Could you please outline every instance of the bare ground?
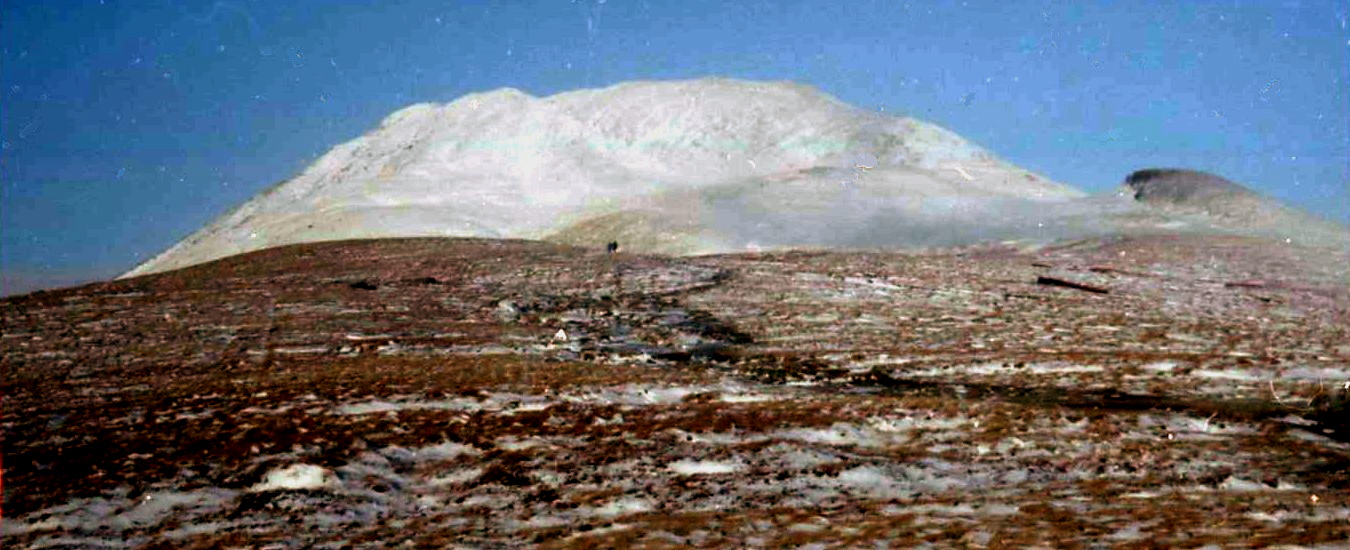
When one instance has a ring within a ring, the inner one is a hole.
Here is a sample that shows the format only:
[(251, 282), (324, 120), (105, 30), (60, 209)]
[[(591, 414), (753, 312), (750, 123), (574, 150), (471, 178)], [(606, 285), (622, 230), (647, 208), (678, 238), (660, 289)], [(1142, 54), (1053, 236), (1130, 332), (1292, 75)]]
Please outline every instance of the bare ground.
[[(165, 274), (3, 299), (4, 547), (119, 546), (177, 547), (518, 546), (575, 547), (774, 546), (822, 543), (831, 546), (1085, 547), (1344, 545), (1350, 536), (1350, 436), (1344, 405), (1350, 367), (1346, 258), (1327, 251), (1239, 238), (1154, 237), (1084, 241), (1035, 251), (995, 246), (918, 253), (788, 252), (677, 259), (616, 254), (524, 241), (417, 239), (323, 243), (271, 249)], [(1067, 281), (1105, 294), (1038, 282)]]

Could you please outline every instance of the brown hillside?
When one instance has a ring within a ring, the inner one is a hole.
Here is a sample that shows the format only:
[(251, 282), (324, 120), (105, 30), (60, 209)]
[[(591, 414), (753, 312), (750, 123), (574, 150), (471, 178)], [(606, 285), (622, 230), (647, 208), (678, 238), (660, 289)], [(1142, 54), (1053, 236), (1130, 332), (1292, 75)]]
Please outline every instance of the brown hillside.
[(787, 252), (671, 259), (524, 241), (409, 239), (305, 244), (261, 251), (176, 271), (0, 300), (3, 313), (4, 485), (3, 546), (313, 547), (345, 545), (615, 547), (650, 546), (920, 545), (1005, 546), (1316, 544), (1350, 540), (1350, 457), (1342, 386), (1350, 376), (1346, 264), (1320, 250), (1240, 238), (1160, 237), (1084, 241), (1029, 252), (994, 246), (918, 253)]

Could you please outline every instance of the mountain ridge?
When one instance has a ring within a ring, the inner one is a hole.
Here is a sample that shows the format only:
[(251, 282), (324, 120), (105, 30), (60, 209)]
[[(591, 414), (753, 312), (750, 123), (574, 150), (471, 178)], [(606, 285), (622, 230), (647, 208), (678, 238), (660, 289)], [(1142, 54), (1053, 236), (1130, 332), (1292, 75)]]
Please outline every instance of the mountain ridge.
[(591, 216), (610, 214), (666, 193), (746, 181), (770, 183), (827, 177), (837, 184), (864, 172), (883, 173), (889, 168), (903, 168), (915, 190), (976, 185), (986, 192), (1054, 199), (1082, 196), (1082, 192), (1015, 167), (948, 130), (919, 120), (867, 112), (803, 84), (711, 78), (695, 80), (627, 82), (604, 88), (572, 91), (539, 98), (509, 87), (467, 95), (446, 104), (418, 103), (389, 114), (370, 132), (335, 147), (296, 176), (264, 192), (127, 274), (135, 275), (179, 267), (240, 252), (295, 242), (383, 236), (462, 236), (539, 238)]
[(1147, 169), (1129, 175), (1115, 193), (1090, 194), (1013, 165), (945, 128), (912, 118), (880, 114), (849, 105), (820, 90), (798, 83), (706, 78), (693, 80), (629, 82), (538, 97), (510, 87), (469, 94), (444, 104), (416, 103), (388, 114), (369, 132), (336, 146), (296, 176), (272, 186), (122, 277), (170, 270), (244, 252), (288, 244), (350, 239), (433, 236), (541, 239), (581, 246), (620, 240), (629, 251), (683, 255), (794, 247), (901, 248), (1020, 241), (1038, 246), (1055, 240), (1108, 235), (1190, 232), (1249, 235), (1279, 241), (1350, 248), (1350, 230), (1283, 204), (1221, 177), (1193, 170)]

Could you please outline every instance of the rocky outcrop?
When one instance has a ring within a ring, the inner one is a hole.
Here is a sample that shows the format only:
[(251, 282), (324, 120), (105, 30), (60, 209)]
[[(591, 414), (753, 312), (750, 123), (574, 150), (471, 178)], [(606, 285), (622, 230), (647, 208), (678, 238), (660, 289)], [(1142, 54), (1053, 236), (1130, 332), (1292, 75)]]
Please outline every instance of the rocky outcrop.
[(1136, 171), (1127, 176), (1122, 189), (1137, 202), (1160, 213), (1185, 216), (1201, 215), (1202, 219), (1191, 218), (1187, 221), (1209, 224), (1216, 229), (1316, 245), (1345, 247), (1350, 238), (1350, 233), (1344, 226), (1288, 206), (1237, 183), (1216, 175), (1196, 170), (1169, 168), (1151, 168)]
[(1226, 179), (1206, 172), (1184, 169), (1144, 169), (1133, 172), (1126, 177), (1124, 185), (1132, 193), (1135, 200), (1150, 204), (1202, 211), (1211, 215), (1233, 218), (1243, 218), (1253, 221), (1264, 221), (1277, 211), (1283, 208), (1274, 201)]

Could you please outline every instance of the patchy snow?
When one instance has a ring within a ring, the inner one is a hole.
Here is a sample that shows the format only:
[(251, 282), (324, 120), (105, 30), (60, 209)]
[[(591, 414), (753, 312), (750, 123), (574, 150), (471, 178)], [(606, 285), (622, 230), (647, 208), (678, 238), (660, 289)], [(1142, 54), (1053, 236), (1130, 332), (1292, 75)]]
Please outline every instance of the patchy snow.
[(653, 500), (645, 498), (624, 498), (611, 501), (594, 509), (593, 513), (598, 516), (608, 518), (651, 511), (656, 508)]
[(1337, 382), (1344, 383), (1350, 380), (1350, 365), (1338, 367), (1293, 367), (1280, 369), (1278, 379), (1301, 380)]
[(1320, 434), (1313, 433), (1302, 430), (1291, 430), (1287, 432), (1290, 437), (1313, 444), (1343, 452), (1350, 452), (1350, 443), (1335, 440)]
[(276, 490), (296, 490), (319, 489), (329, 487), (332, 483), (332, 472), (322, 467), (306, 464), (293, 464), (288, 466), (270, 471), (266, 475), (263, 481), (250, 487), (250, 491), (258, 492)]
[(738, 462), (726, 461), (703, 461), (686, 459), (674, 462), (668, 465), (669, 470), (679, 475), (706, 475), (735, 473), (744, 470), (744, 465)]
[(1142, 369), (1153, 372), (1170, 372), (1174, 370), (1178, 367), (1178, 363), (1174, 361), (1160, 361), (1143, 365)]
[(565, 400), (576, 403), (640, 406), (647, 405), (665, 405), (679, 403), (689, 396), (694, 394), (713, 391), (716, 387), (706, 386), (672, 387), (625, 385), (593, 392), (580, 394), (568, 394), (561, 397)]
[(1019, 507), (997, 503), (973, 504), (957, 504), (953, 505), (935, 504), (888, 505), (881, 510), (888, 515), (912, 514), (925, 515), (971, 516), (1002, 516), (1013, 515), (1019, 512)]
[(516, 436), (505, 436), (495, 440), (493, 444), (496, 448), (509, 451), (518, 451), (530, 449), (549, 448), (558, 447), (551, 438), (547, 438), (531, 436), (520, 437)]
[(926, 369), (917, 369), (913, 370), (901, 369), (894, 370), (894, 375), (900, 377), (925, 377), (948, 376), (955, 374), (988, 375), (1030, 374), (1040, 375), (1057, 374), (1099, 373), (1105, 370), (1101, 365), (1082, 365), (1058, 362), (1030, 363), (1020, 366), (1008, 363), (998, 362), (991, 362), (971, 365), (950, 365)]
[(1241, 492), (1256, 491), (1263, 491), (1271, 488), (1263, 483), (1249, 481), (1233, 476), (1229, 476), (1219, 485), (1219, 489), (1227, 491)]
[(1192, 372), (1191, 375), (1202, 378), (1224, 380), (1229, 380), (1247, 382), (1257, 382), (1267, 380), (1273, 378), (1272, 373), (1260, 374), (1244, 369), (1225, 369), (1221, 370), (1211, 369), (1201, 369)]
[(801, 428), (780, 430), (774, 433), (774, 437), (816, 444), (835, 446), (847, 446), (854, 445), (866, 447), (875, 447), (884, 446), (890, 442), (891, 438), (888, 434), (850, 424), (839, 423), (827, 429)]
[(456, 458), (462, 455), (477, 455), (481, 453), (478, 449), (472, 446), (453, 442), (443, 442), (443, 443), (420, 448), (414, 451), (414, 455), (418, 461), (431, 461), (448, 460)]
[(859, 360), (851, 360), (847, 354), (829, 354), (823, 357), (829, 361), (841, 364), (851, 372), (867, 372), (877, 367), (892, 366), (899, 366), (912, 362), (914, 359), (899, 357), (893, 357), (888, 354), (881, 354)]
[(1164, 415), (1154, 414), (1142, 414), (1137, 417), (1137, 425), (1142, 431), (1136, 430), (1129, 433), (1130, 438), (1152, 438), (1161, 435), (1177, 439), (1208, 440), (1218, 440), (1237, 435), (1256, 434), (1256, 428), (1246, 424), (1214, 418), (1201, 418), (1173, 413)]
[[(158, 535), (171, 540), (198, 534), (232, 530), (245, 525), (260, 526), (256, 517), (220, 519), (247, 494), (257, 495), (276, 494), (272, 502), (288, 510), (309, 510), (302, 524), (303, 528), (323, 530), (339, 524), (396, 514), (403, 515), (450, 506), (441, 496), (444, 486), (472, 483), (484, 473), (479, 467), (443, 469), (457, 461), (481, 454), (475, 447), (452, 442), (413, 448), (388, 446), (361, 453), (353, 460), (332, 470), (308, 463), (293, 463), (268, 470), (259, 482), (242, 491), (211, 487), (184, 491), (161, 490), (130, 497), (124, 488), (102, 497), (78, 499), (17, 518), (0, 518), (0, 528), (7, 536), (37, 534), (32, 547), (58, 546), (127, 548), (140, 546), (149, 541), (147, 533), (158, 530), (172, 521), (176, 527)], [(490, 493), (475, 495), (457, 506), (508, 506), (517, 496)], [(432, 468), (424, 474), (413, 473), (422, 468)], [(42, 536), (51, 530), (64, 533)]]
[(476, 402), (467, 399), (446, 401), (417, 401), (395, 402), (377, 399), (364, 402), (340, 405), (334, 409), (334, 414), (345, 415), (358, 415), (405, 411), (406, 410), (472, 410), (476, 408)]
[(794, 470), (808, 469), (824, 464), (836, 463), (840, 460), (839, 456), (829, 453), (812, 449), (799, 449), (782, 445), (777, 445), (766, 449), (766, 454), (771, 456), (770, 460), (783, 468)]
[(502, 392), (503, 393), (487, 393), (483, 398), (465, 397), (442, 400), (428, 400), (412, 396), (394, 397), (390, 399), (375, 399), (339, 405), (333, 409), (333, 414), (346, 415), (357, 415), (422, 410), (446, 410), (466, 412), (494, 412), (528, 410), (538, 410), (547, 407), (551, 401), (546, 397)]
[(668, 431), (679, 440), (694, 443), (717, 445), (731, 445), (748, 442), (761, 441), (769, 438), (762, 434), (748, 434), (736, 432), (727, 433), (719, 432), (687, 432), (677, 429), (672, 429)]
[(484, 472), (482, 468), (465, 468), (467, 469), (455, 470), (448, 473), (433, 477), (428, 481), (432, 485), (447, 485), (465, 483), (473, 481), (480, 477)]
[(691, 395), (709, 393), (717, 393), (721, 401), (732, 403), (742, 403), (766, 401), (779, 398), (778, 396), (765, 393), (734, 382), (714, 385), (676, 386), (635, 385), (622, 385), (586, 392), (561, 394), (560, 400), (573, 403), (632, 406), (665, 405), (678, 404)]
[(331, 409), (334, 415), (360, 415), (422, 410), (442, 410), (466, 412), (492, 412), (506, 415), (543, 410), (560, 403), (596, 405), (645, 406), (678, 404), (695, 394), (716, 393), (719, 400), (730, 403), (750, 403), (781, 399), (786, 397), (767, 393), (739, 384), (728, 383), (716, 385), (673, 386), (643, 385), (623, 385), (586, 391), (547, 395), (529, 395), (506, 392), (485, 392), (481, 397), (462, 397), (450, 399), (424, 399), (417, 396), (394, 396), (341, 404)]
[(899, 418), (875, 417), (867, 419), (866, 425), (880, 432), (893, 433), (901, 433), (919, 430), (934, 430), (938, 431), (953, 430), (965, 430), (971, 426), (972, 420), (967, 416), (948, 417), (942, 417), (929, 414), (921, 415), (918, 414)]
[(876, 497), (883, 498), (900, 494), (903, 485), (886, 473), (883, 469), (873, 466), (860, 466), (843, 471), (837, 476), (840, 483), (851, 488), (865, 491)]
[(538, 529), (543, 529), (563, 526), (573, 522), (568, 516), (553, 514), (541, 514), (532, 517), (524, 522), (508, 522), (508, 529), (513, 530)]
[(327, 353), (331, 350), (326, 346), (306, 346), (304, 347), (281, 347), (271, 348), (272, 353), (287, 354), (322, 354)]
[(866, 424), (837, 423), (828, 428), (796, 428), (779, 430), (771, 433), (769, 437), (833, 446), (854, 446), (872, 448), (886, 447), (908, 441), (917, 432), (929, 432), (924, 436), (926, 440), (939, 441), (964, 437), (964, 432), (972, 421), (965, 417), (951, 417), (908, 416), (899, 418), (876, 417), (867, 419)]
[(1295, 522), (1317, 523), (1334, 522), (1342, 522), (1350, 520), (1350, 508), (1340, 507), (1321, 507), (1302, 512), (1290, 510), (1276, 510), (1272, 512), (1249, 512), (1246, 517), (1260, 521), (1276, 523)]
[(1133, 522), (1109, 534), (1105, 537), (1107, 540), (1124, 542), (1140, 540), (1149, 536), (1141, 530), (1152, 525)]
[(1138, 499), (1149, 499), (1158, 498), (1162, 494), (1152, 491), (1139, 491), (1122, 494), (1121, 498)]
[(765, 393), (749, 392), (745, 393), (724, 393), (718, 397), (721, 401), (729, 403), (751, 403), (787, 399), (787, 395), (777, 395)]
[(26, 516), (30, 518), (42, 518), (36, 521), (28, 521), (11, 518), (0, 519), (0, 528), (7, 536), (50, 531), (63, 531), (67, 536), (39, 540), (38, 546), (69, 546), (84, 547), (100, 546), (118, 548), (138, 546), (142, 538), (138, 537), (108, 537), (109, 533), (123, 533), (155, 527), (170, 519), (220, 511), (238, 495), (238, 491), (216, 488), (208, 488), (188, 491), (154, 491), (132, 499), (123, 493), (101, 497), (78, 499)]

